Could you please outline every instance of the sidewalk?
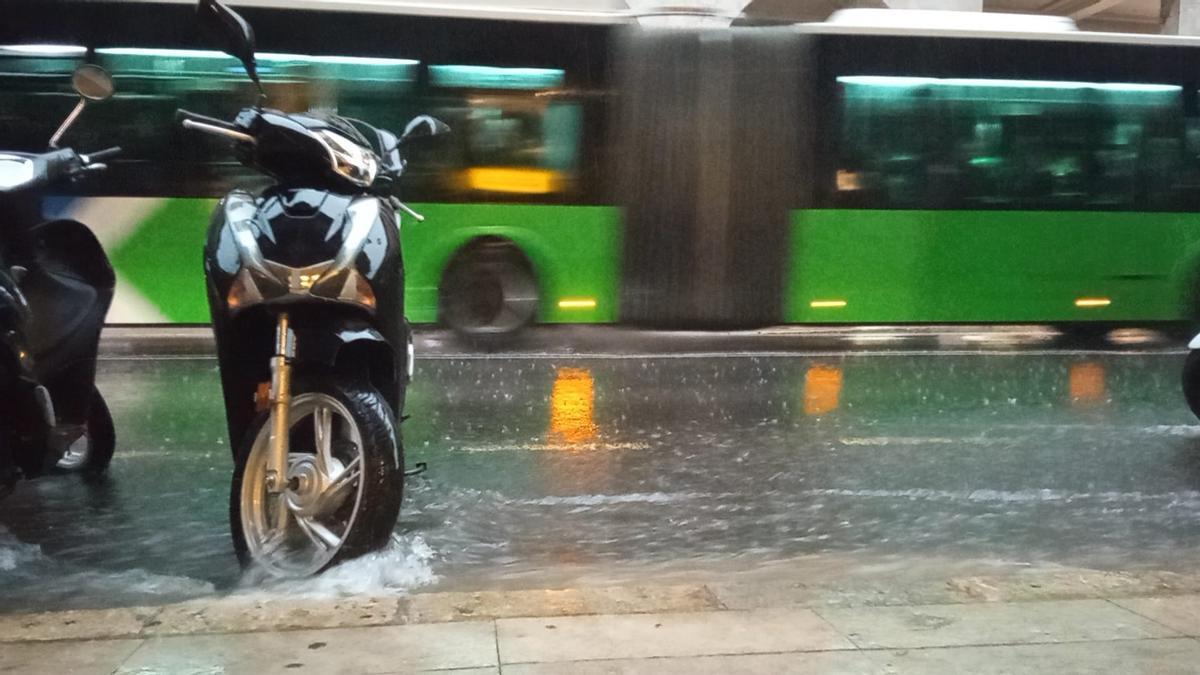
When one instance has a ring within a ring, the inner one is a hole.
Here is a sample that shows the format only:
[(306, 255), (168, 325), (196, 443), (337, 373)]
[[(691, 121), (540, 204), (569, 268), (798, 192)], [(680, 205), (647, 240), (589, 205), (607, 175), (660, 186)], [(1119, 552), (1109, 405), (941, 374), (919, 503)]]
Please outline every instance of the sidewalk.
[(1200, 673), (1200, 576), (1167, 573), (1125, 574), (1079, 570), (1053, 574), (954, 579), (904, 589), (814, 588), (792, 583), (717, 584), (465, 593), (421, 593), (402, 598), (330, 599), (228, 597), (157, 607), (0, 616), (0, 672), (108, 674), (412, 673), (429, 672), (531, 674), (570, 673), (1057, 673)]

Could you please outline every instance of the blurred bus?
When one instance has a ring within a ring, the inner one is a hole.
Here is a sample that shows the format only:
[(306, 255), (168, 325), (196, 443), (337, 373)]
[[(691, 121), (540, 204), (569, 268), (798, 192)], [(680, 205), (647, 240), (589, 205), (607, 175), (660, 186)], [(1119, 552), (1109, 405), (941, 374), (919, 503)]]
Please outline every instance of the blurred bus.
[[(428, 220), (401, 219), (407, 278), (406, 311), (413, 323), (448, 321), (464, 331), (484, 335), (514, 330), (529, 322), (609, 322), (617, 319), (619, 217), (606, 188), (608, 37), (619, 14), (571, 12), (536, 14), (498, 10), (489, 18), (331, 11), (337, 2), (295, 2), (286, 10), (236, 5), (255, 27), (268, 105), (291, 111), (328, 110), (397, 131), (415, 114), (432, 113), (452, 125), (452, 135), (413, 149), (400, 195)], [(80, 60), (93, 60), (113, 73), (118, 93), (112, 101), (89, 108), (87, 124), (77, 125), (70, 142), (86, 149), (89, 134), (118, 141), (127, 151), (101, 181), (92, 181), (78, 197), (121, 196), (117, 199), (84, 198), (50, 205), (61, 212), (87, 211), (98, 227), (121, 280), (112, 322), (207, 322), (200, 257), (212, 201), (231, 185), (263, 181), (237, 164), (227, 144), (177, 130), (173, 113), (178, 106), (224, 118), (257, 99), (235, 59), (205, 49), (195, 27), (192, 4), (139, 2), (36, 2), (14, 10), (17, 21), (0, 27), (0, 117), (0, 148), (41, 148), (71, 100), (68, 74)]]
[[(413, 15), (413, 5), (362, 12), (333, 11), (347, 3), (297, 2), (285, 11), (258, 0), (236, 4), (256, 28), (270, 105), (291, 110), (325, 108), (395, 129), (419, 111), (444, 117), (456, 131), (446, 142), (415, 149), (401, 194), (429, 219), (402, 224), (408, 278), (407, 313), (415, 323), (443, 321), (474, 335), (504, 334), (528, 323), (629, 323), (710, 328), (796, 323), (1041, 322), (1072, 325), (1175, 322), (1196, 317), (1200, 230), (1200, 41), (1185, 38), (1085, 33), (982, 14), (955, 17), (967, 26), (898, 25), (895, 10), (881, 22), (862, 12), (823, 24), (702, 30), (621, 29), (621, 12), (491, 12), (485, 17)], [(17, 21), (1, 27), (0, 147), (39, 147), (69, 105), (66, 74), (85, 57), (113, 71), (117, 100), (89, 109), (72, 142), (87, 148), (87, 134), (117, 139), (131, 151), (106, 178), (83, 189), (124, 199), (76, 199), (51, 208), (102, 211), (113, 224), (105, 239), (129, 299), (114, 321), (206, 322), (200, 253), (212, 196), (247, 176), (219, 144), (184, 136), (172, 123), (176, 106), (222, 116), (254, 99), (234, 61), (202, 49), (186, 3), (18, 1)]]

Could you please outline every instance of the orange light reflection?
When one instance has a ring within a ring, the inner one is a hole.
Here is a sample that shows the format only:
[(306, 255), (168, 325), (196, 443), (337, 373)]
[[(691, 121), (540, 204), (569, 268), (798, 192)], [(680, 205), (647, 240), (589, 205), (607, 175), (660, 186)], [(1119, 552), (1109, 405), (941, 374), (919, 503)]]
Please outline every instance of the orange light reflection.
[(1103, 364), (1095, 362), (1072, 363), (1069, 374), (1069, 391), (1072, 404), (1079, 406), (1093, 405), (1105, 401), (1107, 397), (1106, 382), (1106, 369)]
[(597, 429), (594, 418), (594, 400), (595, 396), (594, 383), (590, 370), (585, 368), (562, 367), (557, 369), (556, 376), (551, 395), (551, 414), (549, 434), (550, 440), (572, 445), (584, 444), (594, 440), (597, 434)]
[(804, 398), (804, 411), (806, 415), (821, 415), (834, 411), (839, 407), (841, 390), (843, 383), (843, 373), (840, 367), (821, 365), (814, 365), (808, 369), (805, 375)]

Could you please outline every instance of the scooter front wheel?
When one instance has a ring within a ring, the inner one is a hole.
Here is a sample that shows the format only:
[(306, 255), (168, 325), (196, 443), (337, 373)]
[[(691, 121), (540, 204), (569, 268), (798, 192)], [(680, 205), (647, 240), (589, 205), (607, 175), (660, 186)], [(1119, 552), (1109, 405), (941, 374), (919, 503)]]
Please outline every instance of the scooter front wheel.
[(298, 378), (291, 405), (287, 477), (281, 493), (268, 490), (267, 468), (270, 445), (269, 415), (263, 414), (256, 419), (238, 453), (230, 496), (230, 516), (234, 547), (243, 566), (255, 566), (275, 576), (297, 577), (315, 574), (339, 562), (383, 547), (388, 541), (398, 517), (403, 485), (403, 457), (391, 410), (383, 397), (367, 384), (316, 378)]

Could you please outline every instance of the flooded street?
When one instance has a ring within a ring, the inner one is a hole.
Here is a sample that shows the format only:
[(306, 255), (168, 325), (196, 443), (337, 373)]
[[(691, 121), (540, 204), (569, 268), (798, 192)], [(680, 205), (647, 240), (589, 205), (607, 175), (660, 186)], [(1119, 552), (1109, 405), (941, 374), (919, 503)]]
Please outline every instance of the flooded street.
[(0, 594), (6, 611), (150, 603), (224, 593), (379, 593), (417, 588), (474, 589), (617, 583), (649, 576), (738, 573), (804, 560), (836, 567), (933, 559), (1001, 565), (1082, 566), (1103, 569), (1176, 568), (1192, 564), (1200, 547), (1200, 425), (1183, 403), (1177, 382), (1184, 354), (1168, 349), (1120, 352), (894, 352), (791, 355), (444, 357), (418, 359), (404, 431), (408, 465), (427, 462), (428, 472), (409, 479), (393, 548), (311, 580), (267, 583), (242, 578), (228, 538), (228, 495), (232, 466), (213, 359), (106, 360), (99, 379), (117, 421), (118, 449), (108, 479), (94, 485), (66, 476), (21, 484), (0, 512)]

